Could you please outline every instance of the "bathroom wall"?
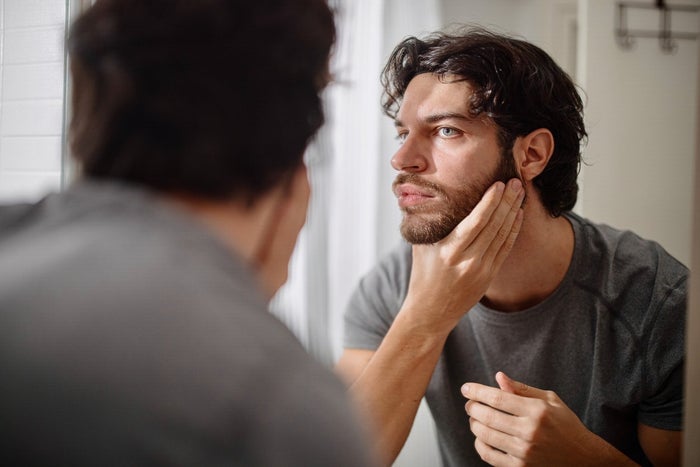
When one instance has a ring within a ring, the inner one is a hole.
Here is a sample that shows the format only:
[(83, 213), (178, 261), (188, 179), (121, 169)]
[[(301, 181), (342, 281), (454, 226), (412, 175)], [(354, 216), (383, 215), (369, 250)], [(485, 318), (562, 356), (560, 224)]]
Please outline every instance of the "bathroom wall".
[[(583, 153), (587, 163), (583, 170), (581, 195), (577, 209), (587, 217), (619, 227), (633, 230), (642, 236), (657, 241), (686, 265), (690, 265), (693, 174), (695, 142), (698, 59), (698, 41), (678, 41), (675, 53), (663, 53), (656, 39), (637, 39), (630, 50), (622, 49), (615, 41), (615, 2), (604, 0), (580, 0), (579, 5), (579, 42), (578, 81), (585, 91), (587, 127), (590, 140)], [(658, 30), (659, 19), (657, 10), (637, 10), (628, 12), (628, 23), (630, 28)], [(673, 13), (672, 23), (677, 31), (696, 32), (700, 30), (700, 13)], [(699, 1), (689, 2), (672, 2), (700, 5)]]
[(0, 0), (0, 202), (36, 199), (48, 190), (60, 188), (61, 174), (64, 83), (64, 45), (66, 2), (54, 0)]

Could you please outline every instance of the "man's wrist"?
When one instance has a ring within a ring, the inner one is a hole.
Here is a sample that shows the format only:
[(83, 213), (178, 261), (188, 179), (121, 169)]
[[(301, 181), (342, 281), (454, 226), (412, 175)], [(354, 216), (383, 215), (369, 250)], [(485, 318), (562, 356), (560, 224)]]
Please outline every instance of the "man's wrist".
[(456, 326), (459, 320), (451, 317), (436, 318), (433, 314), (427, 313), (425, 308), (417, 305), (404, 305), (399, 312), (392, 327), (400, 328), (401, 332), (411, 336), (412, 340), (418, 340), (427, 344), (432, 345), (443, 343), (449, 334)]

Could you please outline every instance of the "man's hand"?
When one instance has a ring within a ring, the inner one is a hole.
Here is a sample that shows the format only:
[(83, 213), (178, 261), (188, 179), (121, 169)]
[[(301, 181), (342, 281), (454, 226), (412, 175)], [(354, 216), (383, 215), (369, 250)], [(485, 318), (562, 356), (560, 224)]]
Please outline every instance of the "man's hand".
[(336, 368), (351, 385), (351, 391), (361, 411), (370, 421), (378, 455), (386, 465), (391, 465), (400, 451), (410, 431), (419, 405), (443, 348), (445, 340), (458, 321), (483, 295), (491, 280), (511, 250), (520, 229), (522, 218), (521, 205), (525, 192), (520, 181), (513, 178), (507, 185), (500, 181), (492, 186), (470, 214), (443, 240), (433, 245), (414, 246), (412, 269), (408, 295), (377, 351), (346, 348)]
[(523, 222), (521, 207), (525, 192), (519, 179), (511, 179), (506, 186), (500, 181), (490, 187), (472, 212), (444, 239), (432, 245), (413, 245), (413, 261), (408, 293), (403, 308), (421, 310), (417, 317), (426, 329), (449, 333), (459, 320), (485, 293), (491, 281), (510, 252)]
[(632, 461), (585, 427), (573, 411), (568, 408), (554, 392), (534, 388), (508, 378), (504, 373), (500, 372), (495, 376), (500, 389), (469, 382), (462, 386), (462, 394), (469, 400), (464, 407), (470, 418), (470, 428), (476, 437), (475, 448), (484, 461), (495, 466), (558, 465), (636, 465)]

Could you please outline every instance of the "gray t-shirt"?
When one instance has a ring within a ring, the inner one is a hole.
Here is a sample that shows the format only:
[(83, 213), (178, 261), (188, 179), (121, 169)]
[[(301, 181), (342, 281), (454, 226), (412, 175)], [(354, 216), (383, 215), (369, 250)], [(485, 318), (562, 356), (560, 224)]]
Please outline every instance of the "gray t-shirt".
[[(436, 424), (443, 463), (448, 466), (476, 465), (482, 463), (473, 446), (474, 438), (469, 429), (460, 388), (464, 382), (473, 381), (497, 387), (494, 376), (499, 370), (531, 386), (555, 391), (589, 428), (639, 463), (649, 464), (639, 445), (636, 426), (638, 422), (661, 429), (680, 430), (682, 426), (684, 341), (686, 306), (687, 269), (656, 244), (630, 233), (595, 224), (571, 213), (566, 215), (575, 231), (575, 247), (570, 267), (559, 287), (540, 304), (520, 312), (504, 313), (478, 304), (465, 315), (449, 336), (426, 392), (426, 398)], [(403, 243), (362, 280), (350, 301), (345, 317), (345, 348), (376, 349), (391, 325), (406, 296), (411, 266), (411, 247)]]
[(59, 195), (50, 196), (37, 204), (0, 208), (0, 438), (0, 465), (47, 465), (338, 466), (369, 466), (368, 450), (343, 386), (330, 371), (311, 359), (293, 335), (270, 313), (249, 268), (202, 225), (142, 190), (105, 183), (85, 182)]

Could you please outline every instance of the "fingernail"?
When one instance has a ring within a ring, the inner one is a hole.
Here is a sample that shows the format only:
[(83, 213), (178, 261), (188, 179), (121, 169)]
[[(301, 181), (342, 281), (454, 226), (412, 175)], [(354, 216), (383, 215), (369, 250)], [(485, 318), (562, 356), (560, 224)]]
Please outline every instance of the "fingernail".
[(511, 179), (510, 185), (511, 189), (515, 192), (519, 192), (522, 187), (522, 182), (518, 179), (513, 179), (512, 181)]
[(461, 392), (465, 395), (467, 395), (468, 394), (470, 389), (469, 384), (464, 384), (461, 388)]

